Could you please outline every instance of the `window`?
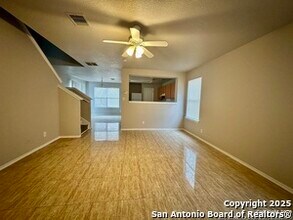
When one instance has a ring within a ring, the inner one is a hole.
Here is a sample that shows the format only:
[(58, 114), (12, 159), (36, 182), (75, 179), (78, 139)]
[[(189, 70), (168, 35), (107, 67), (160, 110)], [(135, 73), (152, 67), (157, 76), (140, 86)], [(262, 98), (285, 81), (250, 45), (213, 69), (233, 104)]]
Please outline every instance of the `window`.
[(71, 79), (70, 82), (70, 86), (77, 89), (82, 92), (84, 93), (86, 92), (85, 83), (77, 81), (78, 80)]
[(119, 102), (119, 96), (120, 98), (119, 92), (119, 88), (107, 88), (95, 87), (94, 90), (94, 107), (97, 108), (118, 108), (120, 107)]
[(202, 78), (201, 77), (191, 80), (188, 81), (187, 100), (186, 114), (186, 118), (197, 121), (199, 121), (200, 104), (201, 90), (201, 86)]

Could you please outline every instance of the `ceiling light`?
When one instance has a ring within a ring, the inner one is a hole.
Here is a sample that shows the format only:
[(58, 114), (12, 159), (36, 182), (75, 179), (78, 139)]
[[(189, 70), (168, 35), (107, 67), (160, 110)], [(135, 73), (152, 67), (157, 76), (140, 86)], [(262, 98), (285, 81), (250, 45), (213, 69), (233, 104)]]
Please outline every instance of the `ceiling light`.
[(145, 48), (148, 47), (167, 47), (168, 43), (165, 41), (143, 41), (145, 40), (141, 38), (140, 28), (137, 26), (132, 27), (134, 28), (130, 28), (130, 36), (128, 40), (128, 41), (107, 40), (103, 40), (104, 43), (109, 43), (126, 45), (130, 46), (122, 53), (122, 57), (127, 58), (125, 57), (132, 56), (134, 56), (133, 55), (135, 51), (135, 57), (137, 58), (141, 58), (143, 54), (147, 57), (149, 58), (153, 58), (155, 56), (150, 51)]
[(136, 49), (135, 57), (137, 58), (141, 58), (143, 53), (144, 53), (144, 51), (143, 47), (139, 46), (137, 46)]
[(130, 46), (126, 51), (126, 53), (129, 55), (127, 56), (132, 56), (134, 52), (135, 48), (135, 46)]

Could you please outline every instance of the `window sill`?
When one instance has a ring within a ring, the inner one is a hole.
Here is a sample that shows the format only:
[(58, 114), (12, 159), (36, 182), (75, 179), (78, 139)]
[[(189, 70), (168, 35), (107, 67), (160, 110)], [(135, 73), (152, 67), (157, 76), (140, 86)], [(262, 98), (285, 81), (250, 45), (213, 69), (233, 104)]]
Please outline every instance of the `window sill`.
[(185, 119), (190, 121), (198, 123), (200, 121), (198, 120), (187, 117), (185, 117)]
[(177, 104), (177, 102), (161, 102), (157, 101), (159, 102), (144, 101), (129, 101), (129, 103), (134, 104)]

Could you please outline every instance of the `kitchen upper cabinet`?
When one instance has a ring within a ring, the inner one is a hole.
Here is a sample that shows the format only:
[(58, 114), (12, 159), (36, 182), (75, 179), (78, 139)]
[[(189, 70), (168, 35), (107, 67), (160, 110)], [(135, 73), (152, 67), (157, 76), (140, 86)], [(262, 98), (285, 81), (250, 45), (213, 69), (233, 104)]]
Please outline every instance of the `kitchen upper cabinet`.
[(171, 83), (173, 84), (170, 84), (170, 97), (171, 99), (175, 99), (175, 83)]
[(164, 86), (159, 87), (158, 90), (158, 99), (160, 99), (160, 98), (164, 93), (165, 95), (165, 99), (175, 99), (175, 82), (173, 83), (171, 83)]
[(165, 87), (165, 98), (167, 99), (171, 99), (171, 84), (167, 84)]

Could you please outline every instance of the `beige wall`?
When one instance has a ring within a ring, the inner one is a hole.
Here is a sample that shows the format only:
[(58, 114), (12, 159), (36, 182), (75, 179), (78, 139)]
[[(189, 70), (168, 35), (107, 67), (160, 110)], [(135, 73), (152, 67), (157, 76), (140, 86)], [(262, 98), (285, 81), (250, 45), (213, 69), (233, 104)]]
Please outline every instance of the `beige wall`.
[(81, 109), (80, 100), (74, 97), (66, 92), (62, 89), (58, 89), (59, 97), (59, 114), (60, 122), (59, 120), (60, 130), (60, 136), (78, 136), (81, 134), (80, 127), (80, 123)]
[[(247, 44), (208, 63), (188, 73), (186, 79), (192, 79), (199, 76), (203, 76), (200, 122), (196, 123), (185, 119), (184, 127), (189, 131), (199, 136), (227, 152), (235, 156), (283, 183), (293, 188), (293, 89), (293, 23)], [(204, 133), (199, 133), (202, 128)]]
[[(178, 128), (182, 127), (183, 112), (184, 104), (184, 98), (185, 74), (183, 73), (169, 72), (156, 70), (134, 69), (123, 69), (122, 72), (122, 116), (121, 123), (122, 129), (139, 128)], [(129, 86), (129, 75), (145, 76), (156, 77), (175, 77), (178, 79), (176, 88), (177, 92), (177, 102), (172, 104), (160, 103), (129, 103), (129, 92), (128, 94)], [(142, 123), (144, 120), (145, 124)]]
[[(18, 157), (58, 137), (59, 135), (59, 127), (57, 81), (53, 73), (32, 42), (26, 34), (0, 18), (0, 46), (1, 50), (0, 55), (0, 97), (1, 101), (0, 108), (0, 166), (9, 161)], [(43, 131), (47, 131), (47, 136), (43, 137)]]

